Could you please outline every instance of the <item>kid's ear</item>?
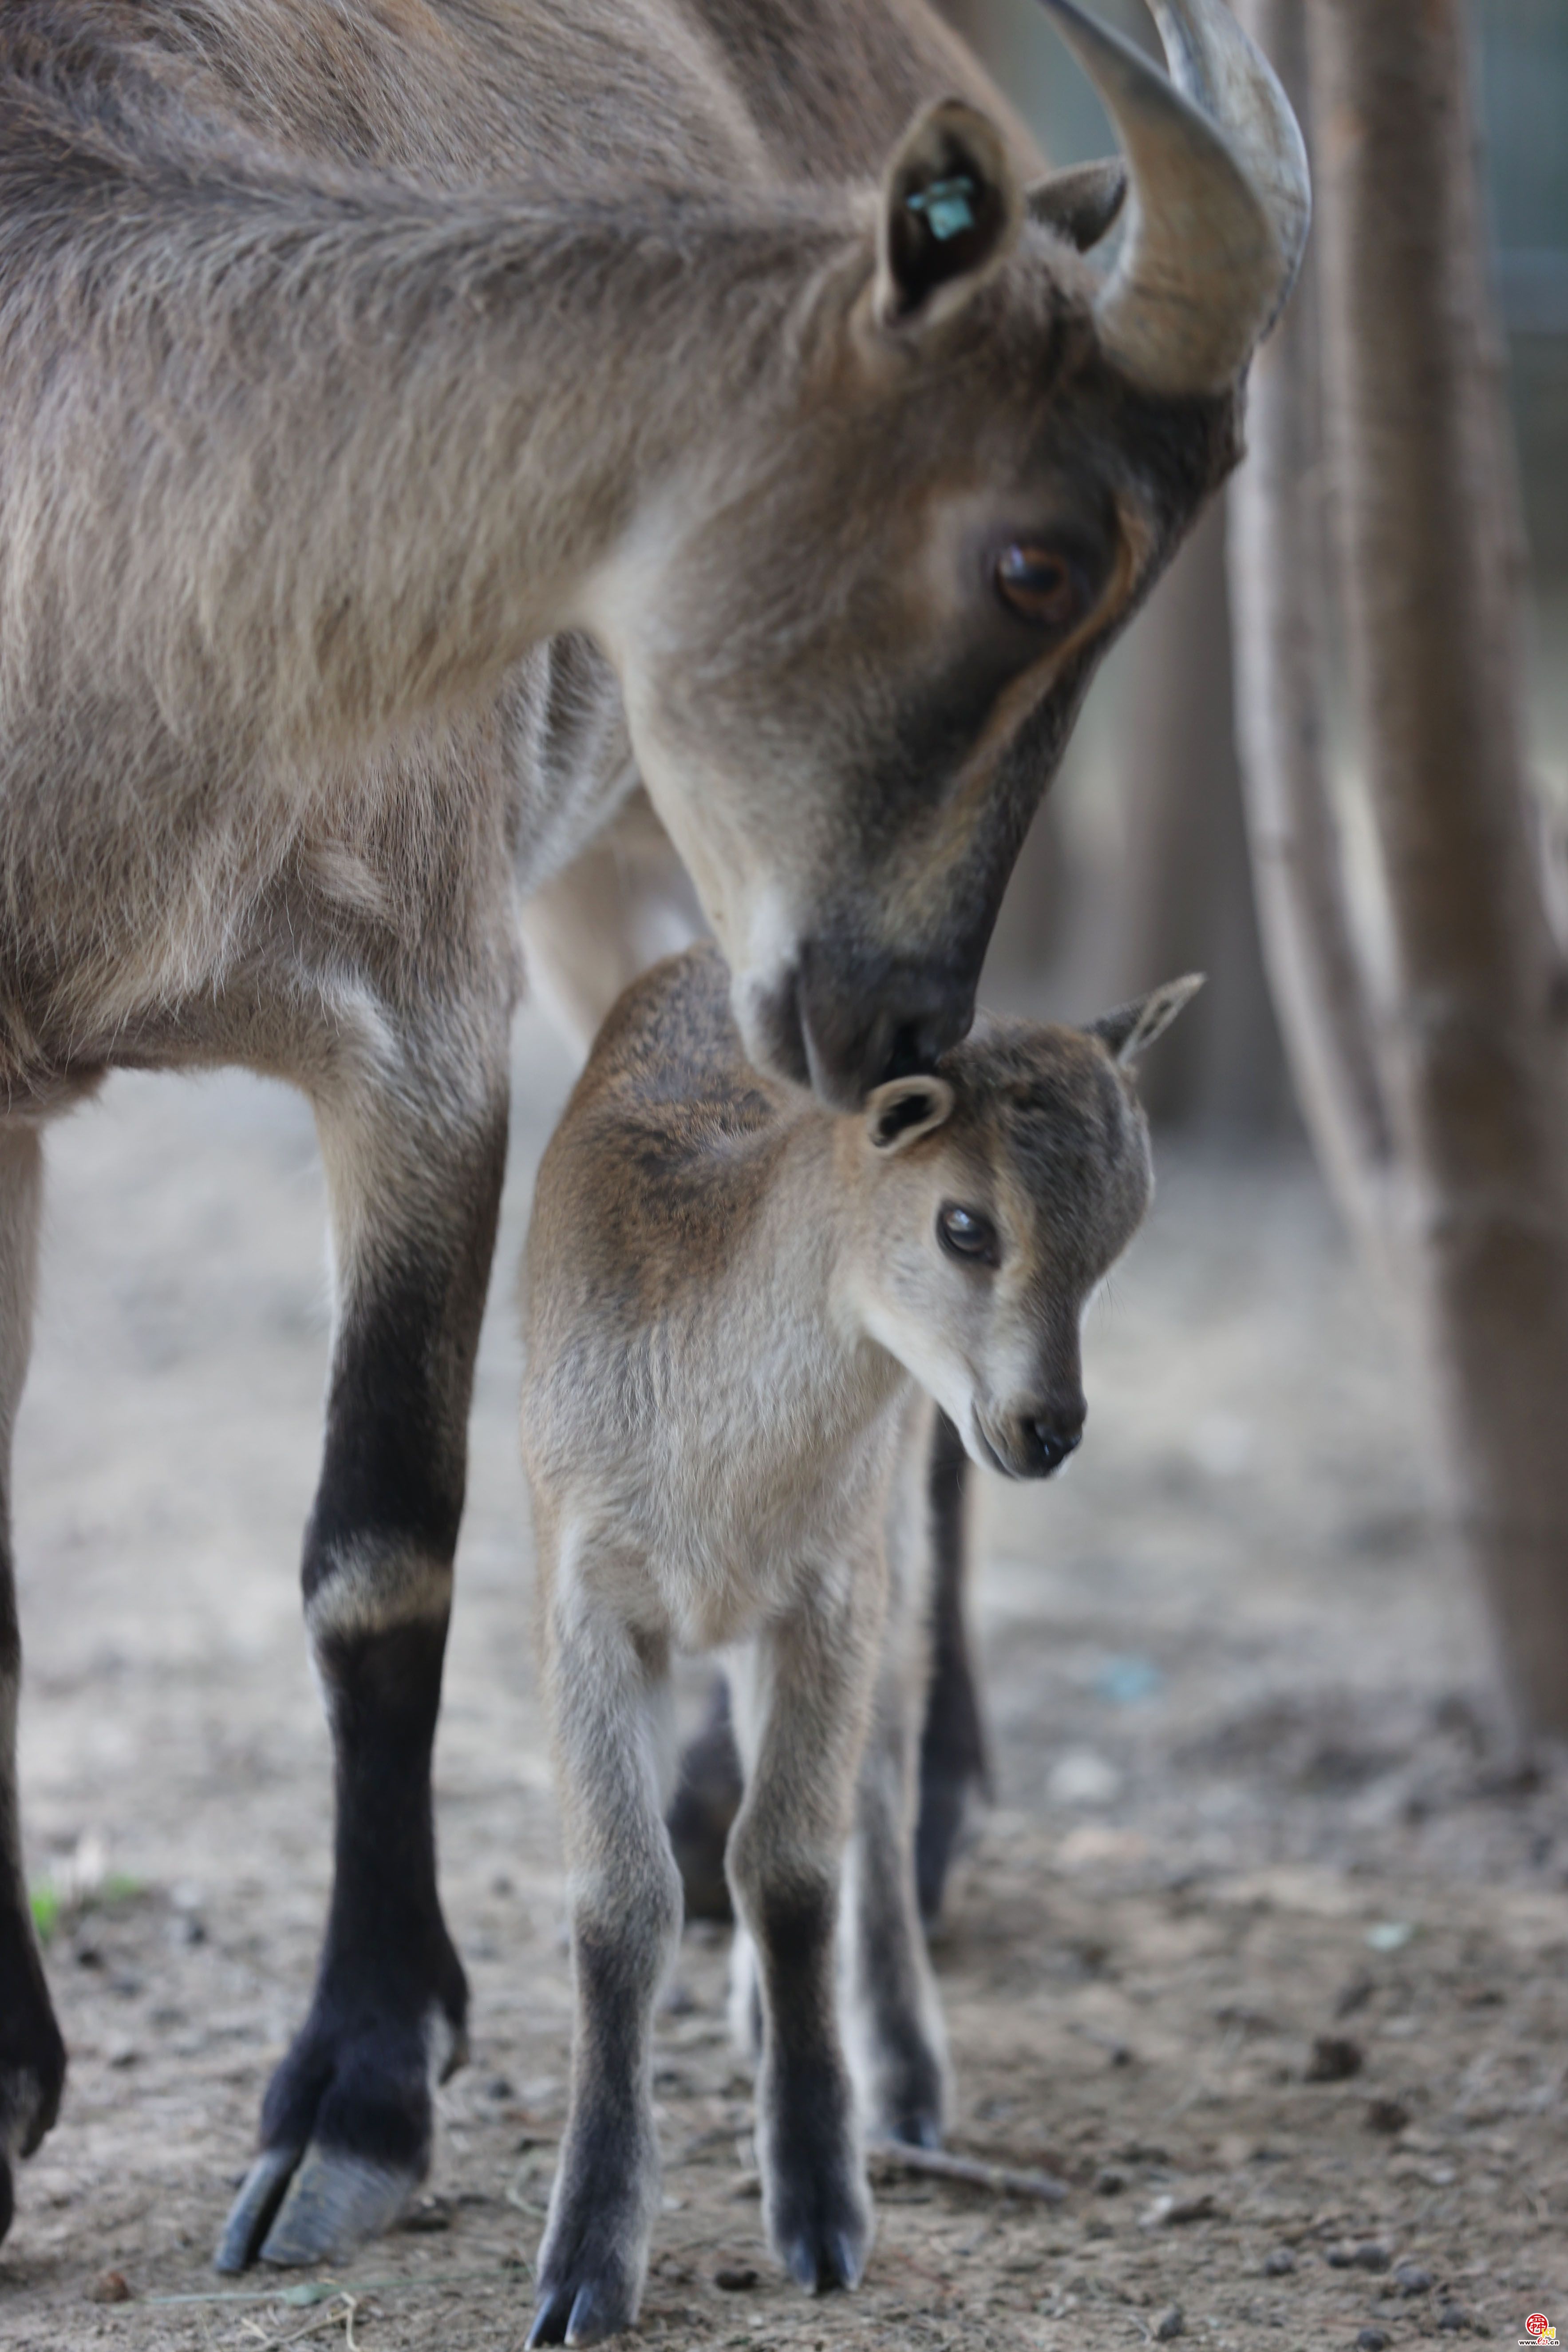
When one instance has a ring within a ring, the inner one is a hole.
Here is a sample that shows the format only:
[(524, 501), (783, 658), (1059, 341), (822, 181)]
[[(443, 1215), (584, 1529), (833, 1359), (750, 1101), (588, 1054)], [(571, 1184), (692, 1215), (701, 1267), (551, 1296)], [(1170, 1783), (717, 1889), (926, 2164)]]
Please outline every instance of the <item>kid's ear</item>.
[(874, 304), (878, 322), (886, 329), (906, 332), (952, 316), (1002, 261), (1016, 238), (1023, 215), (1023, 195), (997, 129), (986, 117), (962, 100), (951, 98), (930, 108), (917, 119), (891, 157), (883, 181)]
[(869, 1094), (865, 1108), (866, 1131), (873, 1149), (881, 1156), (893, 1156), (943, 1124), (951, 1115), (954, 1102), (952, 1088), (937, 1076), (910, 1076), (888, 1081)]
[(1126, 1066), (1135, 1061), (1164, 1031), (1205, 982), (1205, 974), (1190, 974), (1163, 985), (1088, 1024), (1088, 1033), (1100, 1039), (1118, 1066)]
[(1126, 167), (1118, 157), (1061, 170), (1029, 186), (1025, 199), (1028, 217), (1055, 232), (1082, 253), (1089, 250), (1106, 236), (1122, 208), (1127, 188)]

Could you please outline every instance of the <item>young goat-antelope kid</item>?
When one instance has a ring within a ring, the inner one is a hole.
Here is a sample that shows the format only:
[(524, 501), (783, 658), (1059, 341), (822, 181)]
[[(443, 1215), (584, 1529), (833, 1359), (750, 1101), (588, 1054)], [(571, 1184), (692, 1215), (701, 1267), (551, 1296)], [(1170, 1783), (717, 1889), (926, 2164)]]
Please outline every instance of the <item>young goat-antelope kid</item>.
[[(934, 1399), (976, 1460), (1016, 1478), (1049, 1475), (1079, 1444), (1084, 1422), (1079, 1331), (1087, 1299), (1134, 1234), (1152, 1197), (1147, 1128), (1127, 1071), (1199, 983), (1181, 980), (1082, 1030), (1021, 1023), (983, 1024), (929, 1074), (884, 1082), (858, 1111), (839, 1113), (750, 1067), (731, 1014), (728, 973), (717, 952), (700, 948), (656, 966), (613, 1010), (541, 1167), (525, 1264), (523, 1448), (536, 1517), (544, 1664), (567, 1847), (577, 2006), (571, 2107), (542, 2252), (531, 2344), (594, 2342), (636, 2318), (658, 2196), (650, 2042), (654, 2001), (681, 1925), (681, 1889), (661, 1812), (671, 1650), (726, 1651), (747, 1790), (725, 1857), (750, 1963), (742, 2013), (761, 2022), (758, 2142), (768, 2235), (786, 2268), (809, 2290), (858, 2282), (872, 2231), (860, 2129), (933, 2143), (942, 2129), (945, 2058), (915, 1902), (911, 1814), (924, 1662), (919, 1479)], [(841, 1947), (852, 2030), (847, 2056), (837, 2010)]]

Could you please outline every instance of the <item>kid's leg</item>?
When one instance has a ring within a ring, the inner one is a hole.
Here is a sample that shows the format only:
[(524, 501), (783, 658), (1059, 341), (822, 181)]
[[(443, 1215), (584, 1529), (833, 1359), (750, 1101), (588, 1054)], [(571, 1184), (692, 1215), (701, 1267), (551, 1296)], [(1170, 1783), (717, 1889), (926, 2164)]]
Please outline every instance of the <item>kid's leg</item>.
[(580, 1568), (546, 1608), (546, 1678), (552, 1706), (567, 1858), (575, 1995), (570, 2111), (538, 2265), (535, 2311), (527, 2344), (590, 2344), (635, 2322), (645, 2280), (660, 2179), (652, 2095), (652, 2020), (657, 1995), (678, 1943), (682, 1914), (680, 1885), (662, 1816), (662, 1786), (668, 1745), (668, 1659), (664, 1645), (639, 1641), (610, 1602), (593, 1599)]
[(878, 1553), (824, 1575), (809, 1602), (760, 1637), (734, 1677), (736, 1727), (749, 1768), (747, 1793), (730, 1841), (727, 1863), (737, 1913), (754, 1946), (762, 2021), (757, 2134), (765, 2220), (772, 2243), (789, 2272), (809, 2291), (858, 2283), (869, 2247), (873, 2224), (854, 2095), (837, 2021), (837, 1948), (841, 1879), (878, 1662), (886, 1576)]

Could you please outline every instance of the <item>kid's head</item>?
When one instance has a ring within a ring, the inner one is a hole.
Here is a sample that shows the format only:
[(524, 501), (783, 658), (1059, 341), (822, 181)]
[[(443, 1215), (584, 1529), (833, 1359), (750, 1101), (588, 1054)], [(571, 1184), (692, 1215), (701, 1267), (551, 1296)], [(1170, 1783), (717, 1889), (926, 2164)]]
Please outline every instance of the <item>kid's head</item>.
[(840, 1165), (858, 1195), (849, 1279), (862, 1325), (919, 1381), (952, 1420), (972, 1458), (1016, 1478), (1049, 1475), (1079, 1444), (1085, 1418), (1079, 1334), (1087, 1303), (1142, 1222), (1153, 1192), (1147, 1127), (1130, 1069), (1202, 983), (1193, 976), (1168, 984), (1080, 1030), (1019, 1022), (986, 1021), (942, 1060), (936, 1075), (895, 1079), (874, 1090), (861, 1114), (840, 1124)]

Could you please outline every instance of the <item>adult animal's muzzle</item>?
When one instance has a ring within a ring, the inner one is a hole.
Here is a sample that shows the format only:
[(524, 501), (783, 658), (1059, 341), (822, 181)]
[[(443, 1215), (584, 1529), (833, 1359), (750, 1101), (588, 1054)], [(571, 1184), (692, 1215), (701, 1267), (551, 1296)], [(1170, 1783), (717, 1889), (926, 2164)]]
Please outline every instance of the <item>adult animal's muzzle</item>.
[(943, 1052), (965, 1036), (973, 1019), (978, 968), (961, 971), (948, 964), (853, 950), (838, 951), (809, 940), (800, 950), (794, 977), (794, 1007), (806, 1076), (819, 1098), (837, 1109), (856, 1109), (879, 1084), (931, 1070)]

